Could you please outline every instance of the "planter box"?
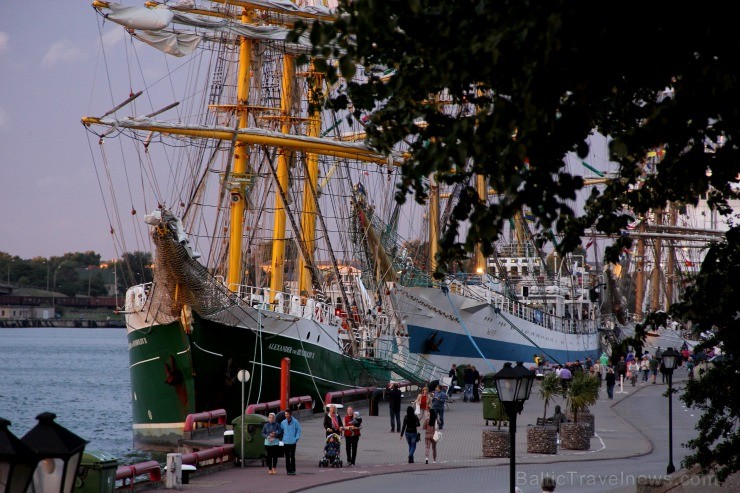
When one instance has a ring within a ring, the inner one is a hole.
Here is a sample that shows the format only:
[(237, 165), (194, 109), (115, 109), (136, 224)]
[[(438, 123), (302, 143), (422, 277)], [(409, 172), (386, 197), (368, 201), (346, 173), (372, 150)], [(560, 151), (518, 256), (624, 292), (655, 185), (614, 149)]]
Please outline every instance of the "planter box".
[(591, 435), (590, 430), (587, 425), (580, 423), (561, 423), (560, 433), (561, 447), (568, 450), (590, 450), (590, 439)]
[[(589, 429), (589, 432), (591, 437), (595, 436), (595, 416), (587, 412), (579, 412), (578, 417), (578, 423), (586, 425)], [(572, 422), (575, 420), (573, 414), (569, 412), (567, 415), (568, 419)]]
[(553, 426), (529, 426), (527, 429), (527, 452), (537, 454), (557, 454), (557, 429)]
[(482, 453), (484, 457), (494, 457), (501, 458), (510, 456), (510, 448), (509, 444), (510, 440), (510, 435), (508, 431), (494, 430), (483, 430), (482, 441)]

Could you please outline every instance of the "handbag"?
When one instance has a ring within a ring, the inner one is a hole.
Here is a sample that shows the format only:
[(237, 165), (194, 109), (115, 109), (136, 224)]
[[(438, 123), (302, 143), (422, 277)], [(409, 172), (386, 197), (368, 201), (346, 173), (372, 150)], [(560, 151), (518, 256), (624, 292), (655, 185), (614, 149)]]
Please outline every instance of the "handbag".
[(415, 405), (415, 412), (414, 410), (415, 415), (419, 416), (421, 413), (421, 411), (419, 403), (417, 402)]
[(434, 442), (439, 442), (441, 439), (442, 435), (440, 431), (439, 430), (435, 430), (435, 431), (432, 438)]
[(416, 440), (418, 443), (421, 439), (421, 433), (417, 432), (416, 436)]

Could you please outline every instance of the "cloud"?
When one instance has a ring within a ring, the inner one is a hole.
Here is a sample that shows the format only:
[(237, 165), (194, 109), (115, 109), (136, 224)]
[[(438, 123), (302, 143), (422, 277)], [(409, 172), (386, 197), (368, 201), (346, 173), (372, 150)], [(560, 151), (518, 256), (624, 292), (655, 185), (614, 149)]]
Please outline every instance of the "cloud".
[(0, 31), (0, 53), (7, 51), (8, 47), (8, 42), (9, 38), (8, 34), (2, 31)]
[(0, 106), (0, 129), (4, 128), (7, 126), (8, 122), (8, 114), (4, 108)]
[(48, 68), (49, 68), (61, 63), (67, 63), (79, 61), (85, 58), (83, 51), (76, 47), (73, 43), (68, 40), (61, 40), (52, 44), (42, 60), (42, 66)]
[(125, 32), (123, 28), (117, 29), (110, 29), (105, 32), (102, 36), (103, 45), (107, 48), (113, 47), (123, 41)]

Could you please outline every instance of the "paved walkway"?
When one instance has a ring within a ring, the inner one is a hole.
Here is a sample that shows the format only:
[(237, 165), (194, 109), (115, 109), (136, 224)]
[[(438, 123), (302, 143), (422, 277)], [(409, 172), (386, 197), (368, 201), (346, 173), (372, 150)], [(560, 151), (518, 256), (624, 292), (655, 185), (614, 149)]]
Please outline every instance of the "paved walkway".
[[(405, 439), (401, 439), (398, 433), (390, 433), (390, 427), (387, 403), (382, 403), (379, 417), (368, 416), (366, 408), (359, 409), (363, 415), (363, 433), (359, 443), (356, 467), (347, 467), (342, 443), (343, 468), (320, 468), (318, 464), (323, 454), (324, 434), (321, 414), (302, 419), (303, 436), (297, 447), (297, 476), (286, 476), (283, 459), (278, 460), (278, 475), (269, 475), (259, 461), (251, 461), (243, 468), (234, 467), (194, 477), (182, 489), (189, 492), (212, 492), (241, 493), (270, 491), (293, 492), (328, 483), (349, 480), (371, 475), (436, 469), (475, 467), (509, 464), (509, 458), (495, 459), (482, 457), (482, 431), (493, 426), (486, 427), (481, 403), (466, 403), (456, 398), (445, 414), (444, 438), (438, 445), (438, 464), (424, 464), (424, 449), (417, 448), (414, 464), (407, 464), (408, 449)], [(618, 414), (620, 401), (634, 394), (649, 390), (655, 392), (657, 386), (626, 386), (623, 393), (616, 387), (614, 400), (607, 400), (604, 387), (597, 404), (591, 408), (595, 418), (596, 436), (591, 439), (591, 450), (585, 451), (560, 450), (557, 455), (535, 455), (526, 452), (526, 426), (535, 423), (537, 418), (543, 416), (544, 404), (538, 394), (539, 386), (536, 382), (531, 396), (517, 422), (516, 447), (517, 464), (544, 464), (575, 460), (582, 461), (629, 458), (644, 455), (652, 451), (651, 442), (625, 419)], [(413, 399), (415, 395), (404, 398), (404, 408)], [(552, 404), (547, 412), (550, 416), (554, 410)], [(169, 491), (162, 488), (153, 491)], [(564, 404), (560, 399), (557, 404)]]

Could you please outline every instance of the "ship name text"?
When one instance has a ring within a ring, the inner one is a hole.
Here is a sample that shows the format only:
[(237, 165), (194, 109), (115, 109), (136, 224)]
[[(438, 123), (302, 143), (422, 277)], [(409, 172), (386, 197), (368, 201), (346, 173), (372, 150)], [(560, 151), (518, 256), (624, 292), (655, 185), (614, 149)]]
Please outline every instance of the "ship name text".
[(302, 349), (294, 348), (290, 346), (282, 345), (273, 343), (268, 346), (269, 350), (281, 351), (287, 353), (292, 354), (303, 357), (314, 359), (315, 353), (310, 351), (306, 351)]

